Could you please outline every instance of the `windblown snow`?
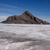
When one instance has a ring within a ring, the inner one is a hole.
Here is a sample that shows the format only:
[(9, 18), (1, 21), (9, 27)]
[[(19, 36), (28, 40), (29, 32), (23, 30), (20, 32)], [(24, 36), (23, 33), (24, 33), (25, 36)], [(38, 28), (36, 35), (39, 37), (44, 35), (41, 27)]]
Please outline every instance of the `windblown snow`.
[(50, 25), (39, 25), (31, 24), (33, 25), (29, 24), (0, 24), (0, 50), (50, 50)]

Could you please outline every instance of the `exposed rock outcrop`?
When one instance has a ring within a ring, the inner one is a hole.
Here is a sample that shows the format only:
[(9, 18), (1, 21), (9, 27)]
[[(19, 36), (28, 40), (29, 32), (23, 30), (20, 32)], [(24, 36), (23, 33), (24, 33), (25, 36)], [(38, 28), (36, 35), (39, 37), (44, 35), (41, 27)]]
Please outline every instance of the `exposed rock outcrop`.
[(4, 23), (9, 23), (22, 24), (50, 24), (50, 23), (49, 23), (38, 18), (34, 16), (30, 13), (27, 11), (25, 11), (22, 15), (18, 16), (16, 15), (8, 17), (5, 21), (1, 22)]

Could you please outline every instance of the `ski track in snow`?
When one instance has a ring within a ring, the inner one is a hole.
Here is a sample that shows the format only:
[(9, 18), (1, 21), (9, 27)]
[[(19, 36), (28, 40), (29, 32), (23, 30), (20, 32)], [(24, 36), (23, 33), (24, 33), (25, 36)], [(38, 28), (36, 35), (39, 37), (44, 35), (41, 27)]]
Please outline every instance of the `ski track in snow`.
[(31, 24), (33, 25), (29, 24), (0, 24), (0, 50), (50, 50), (50, 25), (39, 25)]

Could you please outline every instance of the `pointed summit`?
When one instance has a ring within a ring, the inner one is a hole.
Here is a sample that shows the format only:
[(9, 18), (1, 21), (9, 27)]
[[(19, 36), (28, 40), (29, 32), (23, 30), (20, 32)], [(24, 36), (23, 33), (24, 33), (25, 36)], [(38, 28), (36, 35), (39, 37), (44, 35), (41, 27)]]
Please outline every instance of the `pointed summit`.
[(29, 11), (25, 11), (24, 13), (31, 13)]
[(25, 14), (29, 16), (33, 16), (29, 11), (25, 11), (24, 14), (25, 16)]
[(14, 16), (11, 16), (9, 17), (4, 21), (1, 23), (10, 23), (23, 24), (50, 24), (50, 23), (49, 23), (38, 18), (32, 15), (29, 11), (25, 11), (22, 15), (16, 16), (18, 15)]

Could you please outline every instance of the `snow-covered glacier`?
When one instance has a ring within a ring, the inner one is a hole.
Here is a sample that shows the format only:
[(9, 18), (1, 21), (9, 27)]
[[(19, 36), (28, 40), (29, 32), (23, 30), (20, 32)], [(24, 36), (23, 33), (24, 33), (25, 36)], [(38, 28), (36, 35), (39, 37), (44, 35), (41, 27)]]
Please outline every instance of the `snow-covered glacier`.
[(0, 22), (0, 50), (50, 50), (50, 25), (42, 25), (28, 24), (1, 24)]

